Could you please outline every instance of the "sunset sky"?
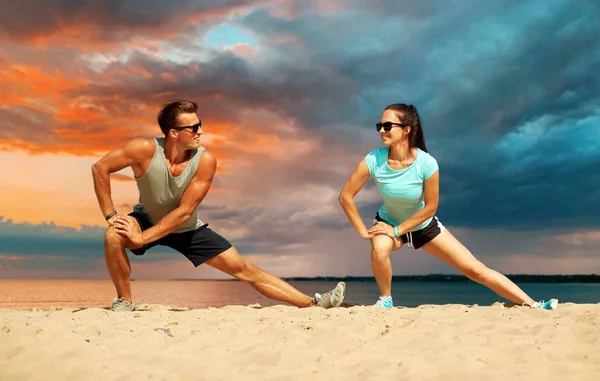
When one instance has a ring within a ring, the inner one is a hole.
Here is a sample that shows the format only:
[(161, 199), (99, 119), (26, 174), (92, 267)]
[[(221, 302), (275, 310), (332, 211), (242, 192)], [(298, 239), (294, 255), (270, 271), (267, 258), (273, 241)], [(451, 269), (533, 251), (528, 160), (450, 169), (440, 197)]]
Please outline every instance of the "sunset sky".
[[(386, 0), (287, 0), (161, 1), (24, 0), (3, 5), (0, 12), (0, 247), (0, 278), (106, 278), (102, 239), (106, 226), (95, 199), (90, 166), (104, 154), (136, 136), (161, 136), (155, 117), (162, 102), (176, 97), (197, 101), (204, 129), (203, 144), (217, 155), (219, 168), (213, 187), (202, 205), (202, 218), (259, 266), (280, 276), (371, 275), (369, 244), (355, 233), (337, 202), (338, 193), (360, 159), (382, 144), (374, 126), (386, 106), (396, 102), (416, 104), (421, 116), (427, 145), (440, 166), (440, 221), (485, 264), (504, 273), (600, 273), (600, 201), (600, 5), (595, 1), (540, 0), (458, 1)], [(154, 248), (143, 257), (134, 257), (132, 278), (223, 278), (221, 274), (205, 265), (195, 269), (187, 259), (170, 249)], [(393, 254), (394, 274), (456, 273), (453, 269), (424, 252), (404, 249)], [(112, 177), (112, 194), (119, 211), (127, 214), (138, 197), (130, 169)], [(363, 220), (369, 224), (381, 202), (371, 180), (357, 198)]]

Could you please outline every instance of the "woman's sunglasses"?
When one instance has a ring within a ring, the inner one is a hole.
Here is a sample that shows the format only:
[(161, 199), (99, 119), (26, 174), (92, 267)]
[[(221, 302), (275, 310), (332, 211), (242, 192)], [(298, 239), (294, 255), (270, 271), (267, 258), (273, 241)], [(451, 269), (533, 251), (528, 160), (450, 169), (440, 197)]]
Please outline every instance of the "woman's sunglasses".
[(408, 126), (408, 125), (400, 123), (387, 122), (383, 123), (377, 123), (376, 125), (377, 131), (380, 131), (383, 127), (384, 131), (389, 132), (392, 128), (397, 126), (403, 128)]
[(172, 129), (177, 130), (191, 129), (191, 133), (192, 131), (195, 135), (202, 126), (202, 122), (200, 120), (197, 124), (189, 126), (185, 126), (172, 128)]

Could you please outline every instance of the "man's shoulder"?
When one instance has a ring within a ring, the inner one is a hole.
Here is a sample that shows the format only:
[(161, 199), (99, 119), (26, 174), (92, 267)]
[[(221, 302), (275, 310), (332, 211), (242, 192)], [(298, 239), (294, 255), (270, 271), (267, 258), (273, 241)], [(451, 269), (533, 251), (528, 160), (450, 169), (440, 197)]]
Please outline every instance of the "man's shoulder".
[(201, 160), (202, 159), (216, 159), (216, 157), (213, 152), (211, 152), (208, 148), (204, 147), (202, 147), (200, 155)]
[(204, 147), (203, 146), (202, 152), (201, 150), (199, 161), (199, 165), (204, 166), (215, 166), (217, 161), (216, 157), (213, 152)]
[(124, 148), (131, 154), (137, 156), (144, 156), (153, 155), (155, 150), (155, 138), (137, 137), (132, 139), (131, 139), (125, 143)]

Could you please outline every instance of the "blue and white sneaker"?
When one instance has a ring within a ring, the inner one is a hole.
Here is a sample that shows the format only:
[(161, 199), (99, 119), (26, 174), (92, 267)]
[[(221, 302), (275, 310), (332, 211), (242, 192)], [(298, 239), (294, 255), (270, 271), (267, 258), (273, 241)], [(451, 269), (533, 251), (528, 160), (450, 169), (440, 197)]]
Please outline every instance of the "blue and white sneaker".
[(393, 301), (391, 296), (380, 296), (378, 300), (374, 305), (375, 306), (387, 308), (393, 308)]
[(556, 299), (550, 299), (550, 300), (546, 302), (542, 300), (543, 301), (535, 302), (532, 306), (531, 304), (531, 308), (543, 309), (548, 310), (553, 310), (557, 308), (558, 306), (558, 300)]

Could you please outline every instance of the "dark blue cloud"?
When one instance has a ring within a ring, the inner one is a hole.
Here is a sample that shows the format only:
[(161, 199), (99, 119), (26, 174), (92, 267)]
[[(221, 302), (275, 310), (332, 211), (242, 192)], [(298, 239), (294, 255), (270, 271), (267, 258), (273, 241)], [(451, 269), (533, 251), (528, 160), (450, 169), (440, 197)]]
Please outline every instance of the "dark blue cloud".
[[(453, 7), (441, 2), (432, 2), (421, 18), (408, 18), (402, 12), (406, 7), (388, 5), (370, 8), (357, 6), (358, 13), (351, 10), (330, 15), (304, 15), (290, 21), (278, 18), (260, 9), (239, 22), (267, 40), (273, 35), (297, 35), (307, 48), (302, 51), (291, 48), (281, 53), (282, 66), (276, 66), (274, 75), (289, 72), (290, 62), (297, 62), (297, 67), (311, 66), (313, 73), (332, 72), (333, 86), (308, 86), (319, 74), (294, 78), (295, 88), (302, 87), (311, 111), (308, 115), (294, 112), (284, 101), (276, 103), (282, 111), (302, 121), (303, 125), (333, 140), (340, 137), (331, 133), (330, 124), (344, 124), (348, 136), (362, 139), (365, 135), (353, 131), (370, 127), (387, 104), (398, 102), (414, 103), (419, 108), (429, 148), (440, 164), (442, 198), (439, 213), (448, 224), (475, 228), (500, 227), (523, 229), (540, 229), (567, 225), (571, 228), (600, 226), (600, 207), (590, 196), (600, 185), (596, 169), (600, 161), (600, 79), (596, 72), (600, 64), (600, 20), (598, 6), (590, 1), (576, 2), (507, 1), (491, 4), (472, 2)], [(343, 92), (335, 87), (341, 80), (349, 84)]]

